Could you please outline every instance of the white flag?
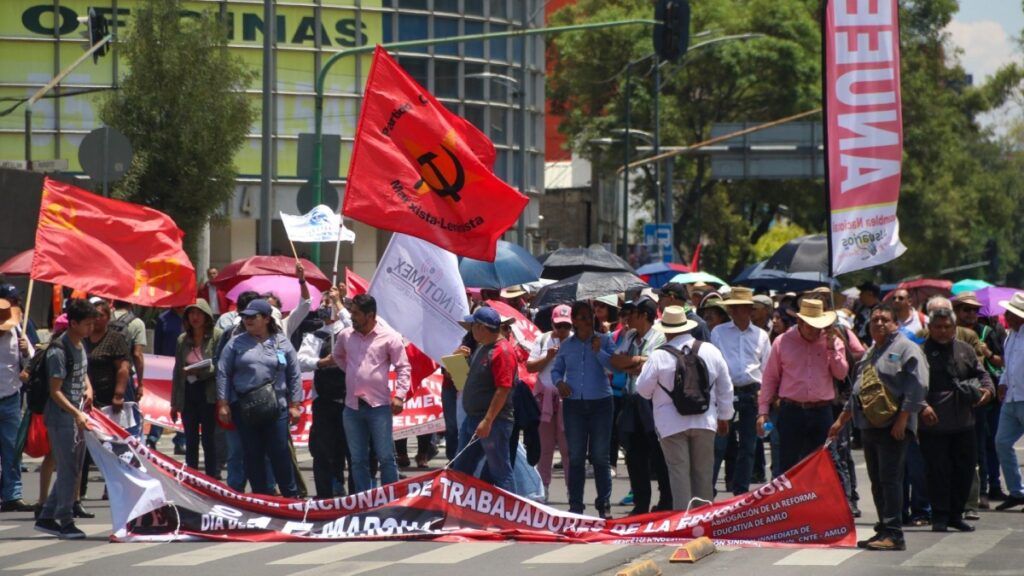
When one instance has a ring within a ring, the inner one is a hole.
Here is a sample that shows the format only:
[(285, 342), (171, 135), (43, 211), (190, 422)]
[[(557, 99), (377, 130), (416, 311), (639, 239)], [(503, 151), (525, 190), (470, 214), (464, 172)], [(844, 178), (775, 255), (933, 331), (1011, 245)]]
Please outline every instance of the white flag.
[(411, 236), (395, 233), (392, 238), (371, 281), (368, 292), (377, 300), (377, 315), (436, 362), (440, 363), (442, 357), (451, 354), (461, 343), (465, 330), (458, 324), (469, 312), (464, 285), (459, 271), (457, 258), (454, 254), (426, 241)]
[(351, 242), (356, 241), (354, 232), (345, 227), (341, 220), (341, 216), (325, 205), (318, 205), (305, 215), (291, 215), (280, 212), (281, 219), (290, 240), (294, 242), (327, 242), (340, 240)]

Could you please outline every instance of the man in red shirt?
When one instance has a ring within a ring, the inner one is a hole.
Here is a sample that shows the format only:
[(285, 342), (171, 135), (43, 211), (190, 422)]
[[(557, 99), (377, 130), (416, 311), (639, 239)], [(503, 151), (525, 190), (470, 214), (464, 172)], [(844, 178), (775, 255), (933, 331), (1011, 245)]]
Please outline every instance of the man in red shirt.
[[(470, 359), (469, 374), (463, 390), (462, 403), (467, 416), (459, 428), (461, 453), (453, 462), (454, 469), (467, 474), (473, 474), (481, 458), (487, 460), (483, 479), (509, 492), (513, 491), (513, 478), (509, 447), (514, 422), (512, 397), (511, 393), (517, 364), (512, 343), (500, 336), (501, 319), (497, 311), (488, 307), (481, 307), (472, 315), (464, 319), (478, 345)], [(469, 444), (476, 437), (477, 443)]]

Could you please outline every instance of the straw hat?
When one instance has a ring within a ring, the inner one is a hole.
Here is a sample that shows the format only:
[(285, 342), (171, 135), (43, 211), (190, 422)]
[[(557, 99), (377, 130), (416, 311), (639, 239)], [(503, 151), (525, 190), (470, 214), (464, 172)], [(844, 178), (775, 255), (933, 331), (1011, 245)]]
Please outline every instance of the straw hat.
[(831, 311), (824, 311), (823, 303), (819, 300), (813, 299), (805, 299), (801, 302), (797, 316), (813, 328), (823, 329), (833, 324), (837, 321), (837, 316), (835, 312)]
[(1019, 317), (1024, 318), (1024, 293), (1018, 292), (1012, 296), (1011, 300), (999, 302), (1000, 306), (1004, 307), (1007, 311), (1012, 313)]
[[(981, 308), (984, 306), (977, 299), (976, 295), (972, 290), (958, 294), (952, 301), (954, 307), (963, 306)], [(1002, 301), (1000, 304), (1003, 305)]]
[(754, 300), (753, 289), (745, 287), (735, 286), (730, 291), (728, 299), (722, 301), (721, 304), (726, 306), (741, 305), (754, 305)]
[(654, 325), (655, 329), (667, 335), (671, 335), (678, 334), (690, 331), (698, 326), (697, 322), (687, 318), (685, 310), (682, 306), (668, 306), (664, 311), (661, 320)]
[(506, 299), (513, 299), (524, 295), (528, 292), (520, 285), (515, 285), (502, 289), (500, 292), (500, 297)]

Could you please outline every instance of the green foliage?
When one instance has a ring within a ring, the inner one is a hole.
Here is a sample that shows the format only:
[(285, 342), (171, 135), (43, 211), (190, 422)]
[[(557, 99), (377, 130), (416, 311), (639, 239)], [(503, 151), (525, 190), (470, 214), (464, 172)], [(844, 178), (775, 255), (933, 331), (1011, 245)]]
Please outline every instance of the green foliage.
[(790, 223), (778, 224), (770, 228), (769, 231), (760, 237), (753, 247), (753, 257), (754, 261), (759, 261), (767, 259), (775, 253), (778, 249), (791, 240), (804, 236), (808, 234), (806, 230), (798, 225)]
[[(980, 127), (977, 117), (1021, 95), (1022, 64), (1007, 66), (981, 86), (966, 86), (944, 30), (959, 7), (956, 0), (901, 0), (902, 93), (905, 155), (899, 213), (901, 235), (909, 250), (902, 258), (866, 274), (892, 280), (916, 274), (934, 275), (944, 268), (979, 260), (989, 237), (998, 239), (1000, 260), (992, 275), (1024, 275), (1019, 253), (1024, 237), (1015, 221), (1023, 206), (1020, 150), (1024, 150), (1024, 127), (1018, 123), (1017, 138), (998, 139)], [(764, 38), (715, 44), (688, 53), (682, 63), (662, 67), (661, 138), (663, 145), (688, 145), (707, 139), (712, 123), (735, 121), (766, 122), (821, 106), (821, 41), (819, 0), (720, 0), (692, 3), (691, 47), (714, 36), (755, 32)], [(727, 277), (758, 258), (758, 243), (778, 215), (784, 215), (796, 226), (811, 232), (825, 231), (827, 216), (823, 181), (715, 181), (707, 156), (677, 156), (673, 165), (676, 182), (673, 187), (676, 246), (684, 255), (700, 240), (705, 245), (702, 260), (710, 271)], [(585, 141), (624, 124), (625, 64), (653, 52), (648, 27), (560, 35), (553, 40), (554, 73), (547, 83), (554, 110), (566, 113), (560, 129), (586, 155)], [(581, 0), (557, 13), (552, 23), (561, 23), (651, 17), (651, 3), (646, 0)], [(653, 130), (651, 64), (647, 61), (633, 67), (631, 124), (636, 129)], [(653, 186), (645, 185), (631, 191), (649, 206), (653, 204)], [(713, 30), (710, 37), (696, 37), (703, 30)]]
[(243, 143), (256, 114), (242, 91), (254, 80), (255, 74), (227, 51), (227, 31), (212, 11), (197, 17), (182, 17), (182, 0), (148, 0), (133, 11), (133, 25), (118, 47), (130, 69), (119, 90), (102, 104), (101, 117), (105, 123), (118, 129), (131, 140), (135, 153), (135, 159), (127, 175), (113, 191), (116, 197), (156, 208), (170, 215), (184, 232), (186, 249), (193, 257), (196, 252), (196, 239), (203, 226), (232, 196), (236, 174), (232, 159)]

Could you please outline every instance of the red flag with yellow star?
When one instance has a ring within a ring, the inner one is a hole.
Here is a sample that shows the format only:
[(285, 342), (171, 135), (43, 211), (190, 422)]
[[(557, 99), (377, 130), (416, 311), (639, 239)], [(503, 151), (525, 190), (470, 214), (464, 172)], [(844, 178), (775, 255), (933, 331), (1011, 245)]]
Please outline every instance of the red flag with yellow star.
[(145, 306), (168, 307), (190, 305), (196, 300), (196, 277), (194, 268), (182, 245), (183, 233), (169, 216), (151, 208), (95, 195), (74, 186), (45, 178), (31, 272), (32, 279), (60, 284), (101, 297), (126, 301)]
[(480, 260), (494, 261), (497, 239), (515, 223), (528, 202), (527, 198), (498, 178), (492, 171), (495, 154), (493, 144), (470, 123), (450, 112), (406, 73), (382, 48), (378, 45), (368, 80), (349, 170), (343, 209), (344, 215), (376, 227), (412, 235), (433, 243), (456, 254)]

